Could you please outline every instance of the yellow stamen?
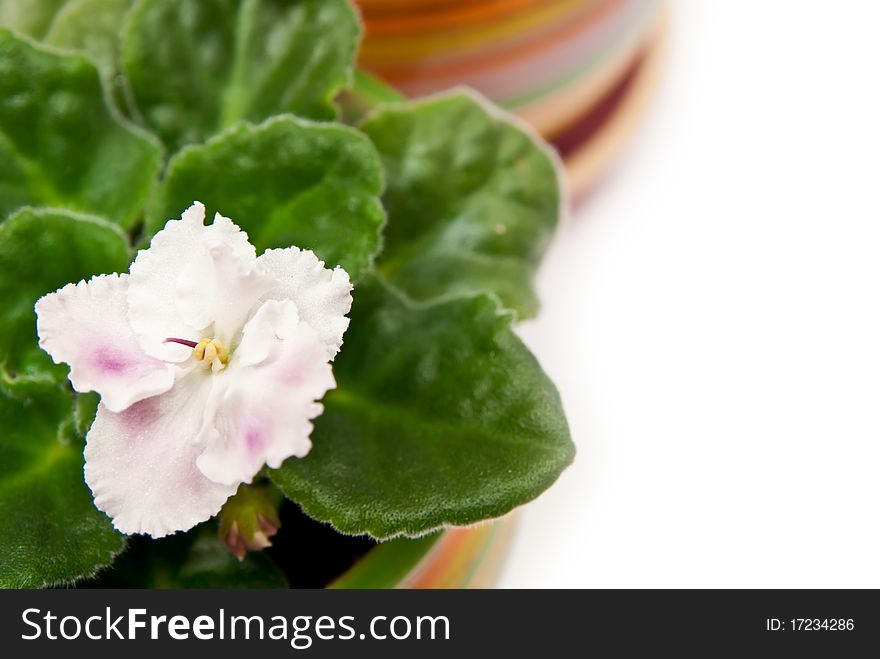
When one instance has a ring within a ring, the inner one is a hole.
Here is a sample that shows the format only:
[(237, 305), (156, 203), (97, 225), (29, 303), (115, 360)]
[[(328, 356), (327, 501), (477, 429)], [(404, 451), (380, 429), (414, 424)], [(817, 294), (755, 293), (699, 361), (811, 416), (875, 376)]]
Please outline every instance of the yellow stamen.
[(193, 350), (193, 356), (198, 361), (203, 361), (208, 365), (214, 366), (215, 362), (219, 362), (219, 369), (227, 364), (229, 357), (229, 351), (225, 348), (215, 339), (204, 338), (200, 341)]

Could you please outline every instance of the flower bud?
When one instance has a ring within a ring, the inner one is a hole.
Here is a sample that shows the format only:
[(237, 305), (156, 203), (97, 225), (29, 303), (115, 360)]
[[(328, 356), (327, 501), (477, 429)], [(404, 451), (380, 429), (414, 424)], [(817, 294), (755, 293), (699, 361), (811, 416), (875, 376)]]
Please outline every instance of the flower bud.
[(271, 546), (271, 539), (277, 532), (280, 527), (280, 519), (277, 511), (283, 498), (277, 489), (269, 485), (242, 485), (234, 496), (227, 501), (220, 513), (219, 535), (229, 549), (239, 560), (243, 560), (249, 551), (261, 550)]

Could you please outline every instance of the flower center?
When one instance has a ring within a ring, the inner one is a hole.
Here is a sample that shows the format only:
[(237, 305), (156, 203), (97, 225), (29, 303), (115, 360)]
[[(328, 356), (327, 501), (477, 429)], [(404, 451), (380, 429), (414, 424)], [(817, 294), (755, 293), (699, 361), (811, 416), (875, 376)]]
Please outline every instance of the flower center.
[(224, 348), (218, 340), (211, 338), (205, 338), (197, 343), (193, 341), (173, 337), (165, 338), (165, 343), (175, 343), (187, 346), (193, 348), (193, 356), (197, 361), (204, 362), (206, 366), (214, 367), (215, 371), (223, 368), (228, 362), (230, 354), (228, 349)]

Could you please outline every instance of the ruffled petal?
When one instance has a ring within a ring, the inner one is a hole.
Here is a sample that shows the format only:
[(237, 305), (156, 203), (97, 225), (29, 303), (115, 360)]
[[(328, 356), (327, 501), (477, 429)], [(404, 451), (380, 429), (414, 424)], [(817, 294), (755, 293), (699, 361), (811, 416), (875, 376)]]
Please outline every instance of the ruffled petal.
[(319, 401), (327, 391), (335, 386), (326, 346), (308, 324), (297, 320), (296, 305), (290, 301), (266, 301), (245, 327), (241, 344), (223, 372), (215, 377), (221, 384), (213, 394), (208, 410), (209, 420), (200, 442), (206, 448), (197, 461), (198, 467), (211, 480), (224, 483), (250, 482), (264, 464), (277, 469), (288, 456), (304, 457), (311, 447), (312, 420), (324, 410)]
[(193, 326), (204, 327), (211, 325), (210, 336), (220, 341), (222, 345), (231, 346), (254, 308), (258, 306), (260, 298), (275, 285), (275, 280), (260, 267), (243, 268), (239, 259), (228, 245), (222, 244), (212, 248), (203, 257), (191, 262), (184, 268), (177, 291), (175, 302), (181, 317)]
[(327, 346), (331, 359), (339, 350), (350, 321), (346, 316), (352, 305), (352, 285), (346, 271), (339, 267), (331, 270), (324, 267), (324, 262), (319, 260), (313, 252), (291, 247), (283, 249), (270, 249), (256, 259), (279, 283), (265, 295), (266, 299), (290, 299), (295, 302), (301, 319), (315, 330), (319, 339)]
[(199, 435), (213, 383), (207, 372), (196, 369), (177, 382), (172, 390), (162, 395), (144, 400), (116, 415), (101, 404), (88, 436), (85, 451), (85, 478), (94, 495), (96, 506), (111, 518), (115, 527), (125, 534), (146, 533), (156, 538), (186, 530), (215, 515), (229, 496), (235, 493), (238, 484), (220, 484), (207, 479), (195, 463), (202, 448), (194, 442)]
[(50, 354), (56, 363), (68, 363), (71, 368), (69, 377), (74, 389), (81, 392), (96, 391), (109, 411), (120, 412), (138, 401), (169, 391), (174, 382), (176, 368), (144, 353), (128, 321), (126, 295), (128, 284), (128, 275), (99, 275), (90, 280), (68, 285), (42, 298), (35, 304), (40, 347)]
[(237, 349), (233, 366), (238, 368), (256, 366), (268, 360), (277, 346), (278, 342), (292, 338), (300, 323), (300, 318), (296, 305), (293, 301), (287, 300), (282, 302), (272, 301), (263, 303), (243, 330), (241, 342)]
[[(210, 323), (214, 321), (214, 306), (219, 299), (213, 250), (218, 247), (234, 265), (234, 271), (248, 273), (256, 267), (256, 254), (245, 233), (227, 218), (216, 214), (213, 225), (204, 226), (205, 207), (196, 201), (178, 220), (169, 221), (164, 228), (153, 237), (149, 249), (140, 251), (132, 265), (128, 297), (130, 322), (146, 353), (166, 361), (181, 362), (190, 357), (191, 351), (184, 346), (163, 342), (170, 337), (197, 340), (202, 338)], [(191, 309), (185, 305), (187, 293), (200, 287), (212, 292), (209, 307), (204, 304)]]

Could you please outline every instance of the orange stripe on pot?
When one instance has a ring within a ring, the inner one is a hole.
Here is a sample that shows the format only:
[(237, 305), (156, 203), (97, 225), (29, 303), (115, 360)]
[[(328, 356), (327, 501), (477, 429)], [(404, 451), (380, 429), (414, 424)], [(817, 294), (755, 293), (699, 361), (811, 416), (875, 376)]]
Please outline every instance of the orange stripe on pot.
[(458, 27), (464, 23), (477, 23), (496, 20), (538, 5), (548, 5), (547, 0), (490, 0), (478, 3), (466, 3), (454, 6), (444, 13), (437, 12), (431, 13), (422, 11), (386, 13), (370, 12), (368, 6), (364, 6), (363, 16), (369, 36), (381, 36), (398, 34), (404, 32), (411, 34), (421, 31), (429, 32)]
[[(374, 40), (370, 39), (369, 26), (361, 51), (361, 62), (368, 67), (373, 67), (417, 60), (443, 53), (460, 57), (477, 50), (483, 50), (504, 39), (517, 38), (537, 26), (567, 19), (573, 11), (580, 11), (583, 7), (583, 0), (565, 0), (557, 4), (540, 7), (531, 11), (515, 15), (492, 26), (484, 26), (469, 30), (465, 27), (442, 33), (410, 35), (405, 33), (394, 39), (387, 38)], [(603, 0), (603, 2), (617, 2), (621, 0)]]

